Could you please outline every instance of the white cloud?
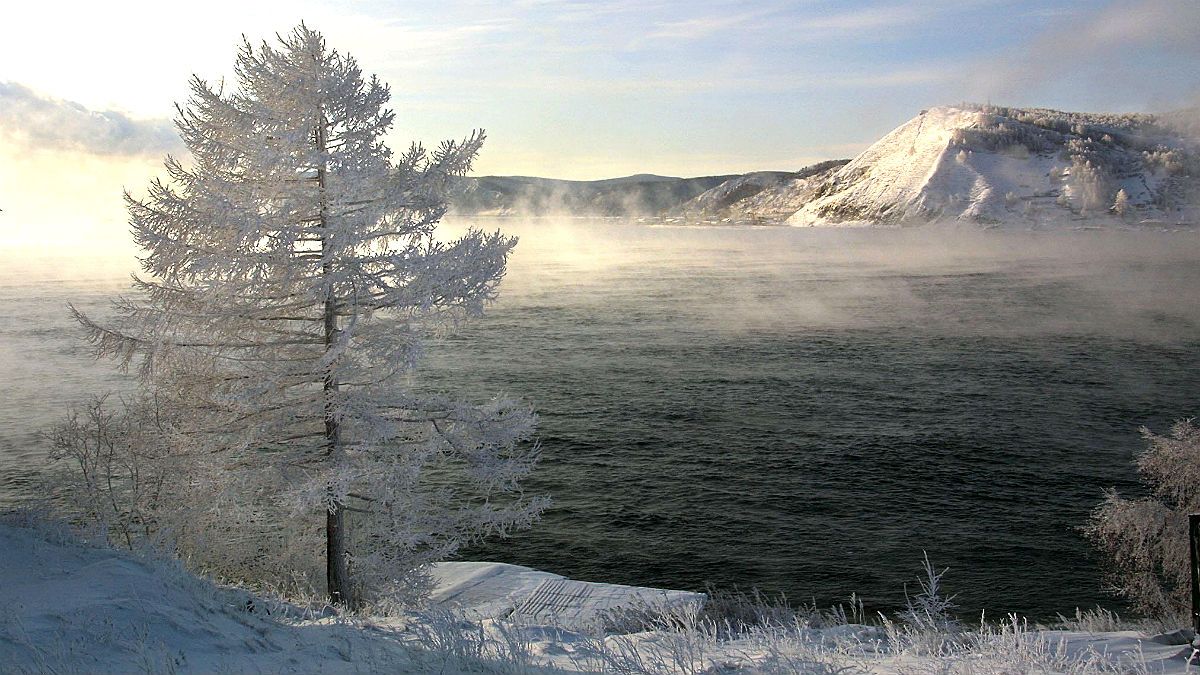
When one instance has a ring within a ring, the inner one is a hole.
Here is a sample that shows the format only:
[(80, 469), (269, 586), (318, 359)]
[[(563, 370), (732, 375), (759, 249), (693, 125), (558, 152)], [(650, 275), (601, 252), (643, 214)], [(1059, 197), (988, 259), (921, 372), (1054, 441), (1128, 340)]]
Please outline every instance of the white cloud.
[(822, 16), (818, 15), (802, 19), (794, 27), (799, 31), (819, 31), (862, 32), (908, 25), (916, 22), (927, 14), (911, 5), (900, 5), (898, 6), (868, 7), (863, 9)]
[(1131, 2), (1113, 2), (1091, 13), (1076, 12), (1062, 15), (1050, 28), (991, 63), (980, 64), (972, 88), (976, 95), (1013, 96), (1076, 74), (1085, 69), (1104, 67), (1112, 79), (1107, 85), (1114, 90), (1144, 76), (1138, 68), (1155, 54), (1167, 54), (1188, 59), (1200, 58), (1200, 3), (1195, 0), (1136, 0)]
[(898, 69), (844, 72), (784, 72), (745, 74), (718, 70), (708, 74), (694, 74), (666, 79), (650, 76), (629, 75), (622, 77), (586, 78), (573, 75), (532, 75), (504, 84), (507, 88), (517, 90), (553, 91), (559, 94), (602, 94), (659, 93), (677, 95), (712, 92), (761, 93), (784, 93), (884, 88), (950, 82), (961, 76), (961, 70), (956, 64), (934, 65)]
[(79, 151), (99, 155), (155, 155), (182, 150), (183, 146), (172, 122), (160, 119), (139, 120), (117, 111), (93, 111), (79, 104), (42, 95), (23, 85), (11, 82), (0, 82), (0, 133), (10, 140), (32, 148)]
[(754, 21), (763, 17), (768, 13), (761, 11), (696, 17), (683, 20), (675, 21), (661, 22), (647, 34), (647, 38), (697, 40), (719, 32), (726, 31), (739, 27), (744, 27)]

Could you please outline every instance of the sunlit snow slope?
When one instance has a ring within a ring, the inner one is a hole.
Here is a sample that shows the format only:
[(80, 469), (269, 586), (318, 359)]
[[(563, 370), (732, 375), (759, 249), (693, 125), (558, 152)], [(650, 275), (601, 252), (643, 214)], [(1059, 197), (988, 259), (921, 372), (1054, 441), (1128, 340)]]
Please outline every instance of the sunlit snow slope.
[(1072, 113), (1038, 109), (1029, 110), (984, 106), (930, 108), (888, 134), (829, 177), (786, 222), (797, 226), (892, 223), (939, 220), (963, 220), (986, 224), (1110, 224), (1156, 222), (1195, 222), (1197, 155), (1194, 144), (1151, 116)]

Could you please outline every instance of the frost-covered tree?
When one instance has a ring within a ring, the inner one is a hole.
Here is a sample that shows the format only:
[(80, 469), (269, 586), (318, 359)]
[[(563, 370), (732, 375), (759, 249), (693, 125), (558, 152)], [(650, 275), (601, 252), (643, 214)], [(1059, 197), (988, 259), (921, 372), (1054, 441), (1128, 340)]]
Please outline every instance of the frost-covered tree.
[(1125, 217), (1129, 212), (1131, 207), (1130, 206), (1129, 197), (1126, 191), (1122, 188), (1116, 193), (1113, 204), (1111, 208), (1112, 212), (1121, 217)]
[(1148, 448), (1135, 459), (1138, 472), (1151, 491), (1151, 496), (1134, 500), (1123, 498), (1113, 490), (1106, 491), (1104, 502), (1095, 509), (1083, 530), (1086, 537), (1101, 553), (1108, 564), (1107, 577), (1115, 594), (1128, 599), (1147, 616), (1159, 618), (1185, 617), (1190, 605), (1188, 513), (1200, 512), (1200, 430), (1189, 420), (1174, 423), (1168, 435), (1157, 435), (1143, 427), (1142, 432)]
[(417, 144), (396, 158), (382, 141), (393, 122), (387, 85), (363, 76), (353, 57), (328, 49), (321, 35), (302, 24), (277, 44), (242, 45), (236, 60), (237, 88), (230, 92), (193, 77), (190, 103), (179, 109), (177, 125), (192, 158), (190, 165), (167, 157), (168, 182), (154, 180), (145, 199), (127, 197), (133, 236), (144, 251), (136, 298), (118, 301), (118, 319), (104, 325), (77, 313), (100, 355), (140, 364), (141, 376), (178, 411), (178, 434), (208, 468), (210, 535), (222, 538), (183, 552), (196, 563), (222, 575), (279, 583), (297, 571), (316, 583), (321, 561), (331, 602), (352, 605), (363, 591), (411, 590), (427, 565), (477, 537), (531, 524), (546, 504), (543, 498), (525, 496), (518, 485), (538, 460), (538, 448), (529, 441), (536, 419), (525, 405), (504, 399), (477, 406), (415, 393), (406, 383), (429, 333), (479, 313), (495, 297), (515, 238), (472, 231), (448, 243), (435, 237), (451, 180), (467, 171), (483, 140), (482, 131), (429, 152)]
[(1093, 212), (1103, 209), (1106, 201), (1105, 179), (1101, 172), (1092, 162), (1077, 155), (1072, 158), (1071, 183), (1072, 196), (1077, 198), (1083, 212)]

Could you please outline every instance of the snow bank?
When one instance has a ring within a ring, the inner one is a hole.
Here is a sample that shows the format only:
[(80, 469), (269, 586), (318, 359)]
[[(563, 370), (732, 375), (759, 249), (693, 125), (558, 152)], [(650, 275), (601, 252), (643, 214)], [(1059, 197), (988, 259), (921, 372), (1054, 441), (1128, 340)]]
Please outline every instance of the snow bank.
[[(175, 566), (88, 544), (55, 529), (0, 526), (0, 672), (31, 673), (540, 673), (573, 672), (778, 674), (804, 672), (903, 673), (1121, 672), (1186, 673), (1188, 647), (1130, 632), (1035, 631), (1016, 622), (965, 634), (948, 650), (919, 646), (926, 636), (905, 634), (898, 626), (766, 627), (728, 640), (695, 613), (699, 594), (574, 581), (526, 567), (493, 563), (447, 563), (437, 566), (434, 600), (476, 617), (466, 622), (457, 614), (338, 621), (330, 618), (302, 618), (288, 607), (198, 579)], [(604, 610), (658, 602), (676, 611), (661, 630), (611, 635), (596, 633), (594, 622)]]
[(85, 545), (66, 534), (0, 525), (0, 672), (65, 673), (159, 673), (268, 672), (343, 673), (390, 668), (394, 672), (409, 672), (414, 663), (407, 650), (387, 632), (319, 621), (281, 621), (265, 615), (265, 604), (240, 591), (219, 587), (165, 563), (142, 559), (124, 552)]

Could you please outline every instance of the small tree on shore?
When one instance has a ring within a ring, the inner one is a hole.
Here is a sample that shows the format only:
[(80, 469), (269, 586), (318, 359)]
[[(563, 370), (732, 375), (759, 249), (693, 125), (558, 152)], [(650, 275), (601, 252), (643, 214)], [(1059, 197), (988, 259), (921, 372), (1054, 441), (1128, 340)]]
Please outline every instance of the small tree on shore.
[(394, 590), (417, 583), (425, 566), (480, 536), (530, 524), (545, 506), (545, 499), (524, 497), (519, 484), (537, 462), (538, 448), (528, 442), (536, 421), (529, 408), (499, 399), (482, 406), (414, 394), (404, 386), (429, 332), (478, 314), (494, 297), (516, 239), (473, 231), (447, 244), (434, 238), (434, 227), (445, 213), (449, 181), (467, 171), (484, 138), (482, 131), (429, 152), (416, 144), (395, 161), (382, 139), (393, 123), (388, 88), (373, 77), (365, 79), (353, 58), (328, 49), (321, 35), (302, 24), (275, 46), (243, 44), (236, 61), (238, 90), (228, 93), (193, 77), (191, 102), (180, 109), (177, 124), (193, 160), (190, 167), (168, 156), (169, 183), (154, 181), (146, 199), (126, 198), (146, 277), (134, 279), (142, 298), (118, 302), (119, 318), (104, 325), (76, 312), (100, 355), (140, 363), (141, 376), (174, 406), (187, 451), (211, 458), (210, 537), (225, 537), (187, 553), (201, 565), (231, 577), (287, 575), (293, 566), (324, 557), (328, 595), (335, 604), (353, 604), (361, 589)]
[(1200, 429), (1189, 420), (1175, 422), (1167, 435), (1158, 435), (1143, 427), (1142, 432), (1148, 448), (1135, 459), (1138, 472), (1151, 491), (1151, 496), (1133, 500), (1123, 498), (1114, 490), (1107, 490), (1103, 503), (1094, 510), (1089, 521), (1082, 529), (1087, 539), (1098, 549), (1107, 562), (1106, 577), (1114, 594), (1127, 599), (1146, 616), (1157, 618), (1187, 617), (1190, 605), (1188, 513), (1200, 512)]

